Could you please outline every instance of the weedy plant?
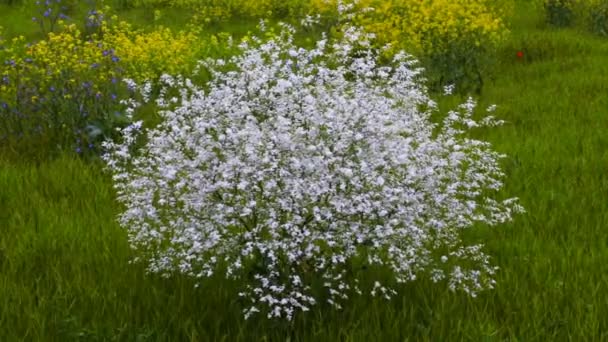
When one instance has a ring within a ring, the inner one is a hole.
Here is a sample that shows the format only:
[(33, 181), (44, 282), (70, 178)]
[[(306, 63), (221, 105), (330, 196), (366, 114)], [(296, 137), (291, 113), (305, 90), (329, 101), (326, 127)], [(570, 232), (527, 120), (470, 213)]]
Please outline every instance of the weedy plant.
[[(354, 6), (362, 10), (353, 17), (353, 21), (376, 35), (378, 45), (392, 44), (392, 53), (403, 49), (417, 57), (427, 69), (427, 77), (433, 90), (439, 90), (449, 84), (457, 84), (457, 90), (463, 93), (481, 91), (484, 81), (491, 68), (496, 47), (507, 37), (508, 31), (504, 19), (510, 12), (510, 6), (507, 1), (469, 0), (439, 0), (429, 1), (407, 0), (403, 1), (389, 0), (358, 0), (341, 6)], [(332, 21), (336, 16), (336, 5), (340, 0), (315, 0), (311, 2), (312, 11), (322, 14), (322, 18)]]
[(298, 16), (303, 14), (309, 6), (309, 0), (293, 0), (287, 1), (273, 0), (177, 0), (119, 0), (117, 5), (121, 8), (159, 8), (170, 7), (186, 9), (197, 12), (200, 16), (204, 16), (209, 22), (218, 22), (238, 18), (245, 19), (269, 17), (280, 18), (284, 19), (290, 16)]
[(200, 35), (193, 31), (186, 31), (174, 32), (168, 28), (158, 27), (148, 32), (133, 29), (131, 25), (123, 21), (111, 25), (102, 20), (100, 30), (104, 43), (115, 48), (116, 54), (122, 59), (126, 76), (140, 82), (157, 79), (164, 73), (185, 73), (194, 69), (197, 58), (205, 48), (206, 42), (202, 41)]
[(167, 28), (157, 27), (150, 31), (137, 30), (114, 15), (109, 7), (100, 8), (92, 7), (87, 13), (82, 31), (73, 23), (74, 19), (62, 20), (65, 16), (59, 11), (60, 1), (55, 0), (41, 3), (43, 14), (33, 21), (39, 23), (44, 39), (28, 44), (22, 36), (6, 42), (0, 39), (0, 142), (3, 147), (23, 155), (33, 152), (38, 157), (51, 155), (58, 150), (71, 150), (82, 155), (98, 155), (100, 142), (116, 134), (115, 128), (130, 123), (124, 114), (126, 108), (122, 102), (132, 96), (121, 79), (128, 78), (141, 82), (151, 79), (157, 79), (163, 72), (188, 73), (195, 67), (196, 61), (202, 54), (210, 52), (221, 44), (214, 35), (207, 43), (203, 43), (198, 30), (174, 32)]
[(127, 123), (122, 114), (125, 108), (120, 102), (120, 98), (125, 94), (125, 88), (119, 81), (123, 76), (119, 58), (114, 54), (114, 50), (98, 40), (82, 40), (80, 31), (73, 25), (64, 25), (60, 32), (50, 32), (45, 39), (25, 46), (23, 38), (18, 38), (10, 42), (0, 56), (5, 58), (0, 70), (0, 140), (4, 148), (8, 148), (25, 155), (32, 152), (39, 156), (50, 155), (59, 150), (72, 150), (78, 153), (98, 153), (101, 141), (114, 133), (114, 128)]
[[(493, 152), (489, 143), (467, 137), (468, 128), (500, 123), (490, 116), (478, 122), (472, 118), (475, 104), (471, 99), (436, 124), (430, 121), (436, 107), (421, 84), (420, 70), (409, 56), (398, 52), (390, 65), (379, 65), (379, 52), (371, 47), (370, 37), (354, 27), (346, 27), (340, 41), (319, 40), (311, 50), (294, 45), (293, 29), (285, 25), (280, 35), (268, 40), (253, 38), (241, 44), (242, 53), (227, 60), (207, 60), (200, 65), (213, 76), (204, 89), (181, 77), (162, 76), (162, 83), (178, 92), (162, 91), (159, 100), (163, 122), (155, 128), (143, 130), (140, 121), (124, 129), (121, 142), (106, 142), (107, 154), (103, 155), (112, 174), (119, 199), (126, 209), (119, 217), (138, 256), (135, 261), (147, 263), (149, 272), (170, 276), (179, 273), (201, 279), (217, 274), (240, 281), (245, 318), (262, 311), (268, 318), (292, 319), (295, 314), (322, 302), (340, 308), (344, 300), (354, 295), (382, 296), (390, 300), (402, 284), (425, 275), (453, 290), (463, 290), (472, 296), (494, 285), (495, 268), (480, 245), (464, 245), (460, 232), (477, 223), (493, 225), (509, 221), (513, 213), (522, 211), (516, 199), (498, 200), (492, 196), (501, 186), (500, 154)], [(143, 86), (145, 96), (151, 87)]]
[(36, 7), (38, 10), (38, 16), (33, 17), (32, 20), (38, 24), (42, 33), (53, 32), (57, 27), (59, 22), (68, 18), (66, 13), (72, 11), (74, 6), (71, 1), (51, 0), (44, 1), (36, 1)]
[(558, 27), (566, 27), (570, 26), (574, 23), (575, 15), (575, 8), (578, 3), (574, 0), (545, 0), (544, 3), (546, 18), (547, 23), (553, 26)]
[(599, 0), (594, 3), (590, 4), (588, 12), (589, 27), (593, 33), (603, 36), (608, 36), (608, 1), (603, 0)]
[(576, 24), (583, 26), (595, 34), (602, 36), (608, 36), (608, 1), (604, 0), (589, 0), (585, 1), (577, 0), (543, 0), (547, 23), (556, 27), (567, 27)]

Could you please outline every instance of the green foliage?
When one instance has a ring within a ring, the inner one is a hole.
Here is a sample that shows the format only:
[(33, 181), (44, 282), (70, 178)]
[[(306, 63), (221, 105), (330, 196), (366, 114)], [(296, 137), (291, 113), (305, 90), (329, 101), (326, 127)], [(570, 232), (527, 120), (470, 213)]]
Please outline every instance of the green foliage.
[[(165, 27), (156, 27), (151, 30), (136, 29), (114, 16), (110, 17), (108, 8), (89, 12), (82, 32), (75, 24), (67, 24), (57, 17), (49, 18), (41, 15), (33, 25), (39, 24), (52, 32), (44, 32), (43, 39), (28, 44), (23, 36), (4, 42), (0, 36), (0, 147), (25, 157), (39, 158), (52, 156), (56, 151), (67, 150), (84, 155), (99, 155), (101, 140), (115, 136), (116, 128), (128, 124), (129, 120), (125, 114), (125, 105), (120, 101), (131, 96), (121, 78), (130, 78), (138, 82), (155, 81), (162, 73), (187, 74), (194, 68), (198, 59), (221, 50), (227, 50), (225, 34), (211, 35), (205, 42), (199, 29), (175, 32)], [(48, 20), (56, 20), (55, 27), (43, 24)]]
[(544, 0), (544, 5), (546, 17), (546, 22), (552, 26), (557, 27), (568, 27), (577, 24), (584, 27), (593, 33), (602, 36), (608, 36), (608, 1), (604, 0)]
[(608, 37), (608, 1), (604, 0), (600, 0), (590, 6), (589, 11), (589, 26), (591, 31), (596, 34), (606, 37)]
[(51, 155), (60, 150), (71, 150), (81, 154), (95, 154), (99, 152), (100, 144), (102, 140), (113, 136), (116, 127), (124, 125), (128, 122), (124, 116), (124, 107), (119, 100), (126, 92), (120, 80), (123, 75), (119, 64), (120, 58), (115, 55), (112, 48), (95, 39), (83, 40), (80, 32), (74, 25), (66, 26), (62, 32), (48, 34), (47, 38), (24, 47), (22, 39), (14, 39), (0, 56), (4, 62), (0, 67), (0, 139), (2, 146), (26, 156), (32, 154), (38, 157)]
[(422, 64), (427, 70), (425, 75), (429, 82), (430, 89), (439, 93), (445, 85), (455, 85), (458, 93), (465, 94), (473, 92), (479, 94), (484, 86), (484, 82), (491, 76), (496, 56), (494, 48), (481, 45), (477, 46), (468, 39), (461, 39), (461, 40), (445, 43), (447, 47), (445, 51), (423, 54), (420, 58)]
[(575, 7), (576, 3), (575, 0), (545, 0), (544, 7), (545, 5), (546, 19), (547, 23), (553, 26), (558, 27), (566, 27), (570, 26), (574, 23), (575, 13)]
[(145, 8), (149, 9), (168, 8), (179, 8), (197, 12), (198, 14), (206, 17), (211, 22), (215, 22), (229, 20), (235, 18), (269, 18), (267, 17), (286, 19), (290, 17), (303, 15), (309, 7), (310, 0), (292, 0), (288, 1), (274, 0), (115, 0), (117, 8), (123, 9), (130, 8)]
[[(433, 89), (438, 90), (449, 84), (455, 84), (458, 91), (462, 93), (479, 92), (483, 87), (484, 80), (490, 72), (496, 47), (509, 35), (506, 20), (512, 6), (507, 1), (467, 0), (446, 0), (424, 1), (413, 0), (397, 1), (363, 0), (358, 3), (358, 7), (376, 9), (372, 11), (362, 11), (355, 16), (354, 21), (376, 35), (378, 46), (391, 45), (388, 54), (403, 50), (414, 55), (429, 72), (427, 76)], [(337, 1), (313, 0), (312, 5), (313, 11), (321, 13), (325, 19), (335, 17), (335, 8)]]

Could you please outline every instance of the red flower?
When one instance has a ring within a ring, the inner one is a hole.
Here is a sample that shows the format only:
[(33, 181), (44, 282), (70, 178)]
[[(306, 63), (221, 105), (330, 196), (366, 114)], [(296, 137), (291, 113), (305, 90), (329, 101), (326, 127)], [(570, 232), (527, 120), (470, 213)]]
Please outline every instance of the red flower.
[(523, 59), (524, 55), (523, 51), (517, 51), (517, 55), (516, 53), (517, 58), (521, 59), (522, 57)]

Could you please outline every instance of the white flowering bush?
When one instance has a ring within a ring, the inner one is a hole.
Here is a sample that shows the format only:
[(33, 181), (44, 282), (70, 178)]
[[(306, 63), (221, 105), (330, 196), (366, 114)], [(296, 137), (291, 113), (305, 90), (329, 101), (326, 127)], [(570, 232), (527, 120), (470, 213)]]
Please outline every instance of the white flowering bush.
[[(492, 150), (489, 143), (469, 138), (466, 132), (472, 127), (498, 123), (490, 117), (478, 122), (472, 119), (475, 103), (470, 100), (437, 124), (430, 121), (436, 107), (421, 84), (420, 71), (406, 54), (398, 54), (390, 65), (378, 65), (378, 53), (370, 47), (369, 37), (354, 28), (347, 28), (340, 42), (319, 41), (313, 49), (300, 48), (293, 43), (293, 30), (286, 26), (280, 35), (265, 42), (254, 38), (241, 45), (242, 54), (228, 59), (203, 62), (213, 80), (202, 88), (181, 77), (162, 76), (167, 89), (180, 89), (175, 98), (165, 89), (158, 100), (163, 122), (153, 129), (143, 130), (140, 123), (123, 130), (124, 141), (105, 144), (108, 151), (104, 158), (112, 171), (119, 199), (125, 207), (119, 222), (128, 229), (131, 245), (152, 272), (169, 276), (175, 272), (202, 279), (218, 273), (241, 282), (245, 318), (259, 311), (271, 318), (291, 319), (299, 311), (307, 311), (322, 300), (338, 308), (352, 294), (392, 297), (400, 284), (424, 275), (473, 295), (492, 286), (495, 270), (479, 245), (464, 245), (460, 231), (478, 223), (493, 225), (511, 220), (512, 213), (522, 210), (515, 199), (498, 201), (492, 197), (501, 187), (500, 155)], [(373, 280), (364, 269), (382, 269), (390, 278)], [(133, 148), (138, 136), (145, 138), (138, 151)]]

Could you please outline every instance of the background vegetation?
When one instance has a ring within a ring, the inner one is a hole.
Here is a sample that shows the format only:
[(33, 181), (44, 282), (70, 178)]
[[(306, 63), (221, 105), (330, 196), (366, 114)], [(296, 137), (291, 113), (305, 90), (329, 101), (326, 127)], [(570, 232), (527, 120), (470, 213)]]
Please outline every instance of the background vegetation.
[[(393, 302), (352, 300), (343, 312), (319, 308), (290, 327), (262, 320), (243, 321), (234, 293), (234, 285), (213, 281), (196, 290), (190, 280), (182, 278), (163, 279), (146, 275), (140, 266), (128, 264), (131, 254), (124, 232), (114, 220), (120, 208), (115, 204), (111, 181), (97, 161), (80, 158), (73, 146), (60, 150), (54, 158), (47, 157), (47, 144), (27, 147), (41, 151), (36, 157), (16, 158), (15, 150), (20, 144), (3, 145), (0, 163), (0, 341), (246, 341), (253, 340), (332, 341), (407, 340), (542, 341), (563, 340), (598, 341), (608, 339), (608, 215), (606, 166), (608, 162), (608, 96), (607, 42), (581, 14), (569, 25), (556, 25), (548, 18), (550, 7), (539, 1), (518, 1), (506, 20), (511, 33), (497, 44), (490, 76), (480, 89), (480, 100), (484, 105), (499, 104), (497, 115), (508, 122), (506, 126), (476, 133), (493, 143), (496, 149), (509, 155), (503, 164), (508, 176), (505, 193), (518, 196), (529, 213), (496, 230), (479, 229), (469, 232), (469, 239), (483, 239), (499, 270), (496, 289), (474, 299), (423, 280), (407, 285)], [(160, 25), (171, 28), (170, 44), (189, 32), (181, 18), (187, 10), (168, 7), (157, 12), (118, 0), (115, 9), (135, 28), (147, 28), (138, 35), (163, 34)], [(9, 39), (23, 34), (28, 41), (46, 37), (32, 21), (38, 6), (0, 0), (0, 25), (5, 27), (4, 38)], [(212, 32), (228, 31), (243, 36), (254, 24), (228, 16), (225, 21), (209, 24), (195, 36), (206, 37)], [(442, 107), (463, 101), (462, 94), (442, 98)], [(75, 8), (72, 16), (87, 15), (90, 7)], [(222, 53), (219, 48), (205, 54)], [(79, 26), (84, 30), (86, 19)]]

